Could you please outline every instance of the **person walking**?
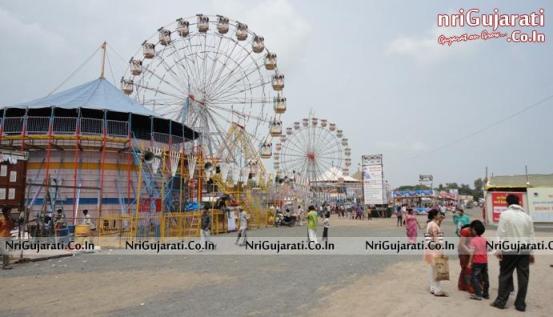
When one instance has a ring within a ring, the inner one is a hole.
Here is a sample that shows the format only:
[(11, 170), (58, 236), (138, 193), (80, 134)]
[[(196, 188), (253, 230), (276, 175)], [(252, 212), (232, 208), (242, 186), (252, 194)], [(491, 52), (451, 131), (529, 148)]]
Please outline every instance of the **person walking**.
[(471, 275), (471, 281), (474, 292), (470, 298), (476, 300), (489, 299), (489, 284), (488, 269), (487, 246), (487, 240), (482, 236), (485, 231), (485, 226), (481, 221), (475, 220), (471, 225), (471, 229), (474, 237), (470, 240), (470, 252), (468, 268), (472, 270)]
[(359, 205), (355, 205), (354, 210), (355, 214), (354, 219), (357, 220), (361, 220), (362, 218), (362, 213), (361, 209)]
[(54, 225), (56, 230), (62, 229), (63, 228), (67, 226), (66, 218), (65, 214), (62, 209), (57, 209), (55, 218), (54, 219)]
[(469, 224), (470, 224), (470, 217), (463, 212), (465, 211), (461, 208), (457, 208), (457, 215), (453, 216), (453, 221), (456, 227), (456, 232), (455, 230), (456, 235), (460, 237), (460, 229), (465, 226)]
[(305, 217), (303, 207), (302, 209), (301, 205), (298, 205), (298, 215), (299, 225), (302, 226), (303, 226), (304, 220)]
[(2, 270), (8, 270), (13, 268), (10, 265), (9, 254), (6, 243), (11, 239), (11, 230), (13, 229), (14, 225), (13, 221), (11, 220), (10, 215), (11, 209), (6, 207), (2, 208), (2, 215), (0, 215), (0, 254), (2, 257)]
[(241, 208), (239, 209), (240, 211), (239, 216), (240, 226), (235, 244), (239, 244), (240, 238), (243, 237), (243, 241), (240, 245), (241, 246), (245, 245), (247, 242), (247, 232), (248, 222), (250, 218), (246, 211)]
[(209, 209), (207, 206), (202, 210), (200, 229), (200, 241), (204, 244), (209, 241), (211, 226), (211, 217), (209, 214)]
[(318, 221), (318, 214), (314, 206), (312, 204), (308, 209), (309, 211), (307, 215), (308, 240), (309, 242), (313, 242), (318, 243), (317, 238), (316, 232)]
[(414, 212), (412, 208), (408, 208), (407, 210), (407, 214), (405, 218), (406, 228), (406, 234), (408, 238), (409, 243), (416, 243), (417, 233), (418, 235), (418, 230), (416, 229), (421, 229), (421, 225), (420, 225)]
[[(448, 295), (442, 291), (441, 282), (435, 280), (434, 276), (436, 276), (436, 267), (434, 260), (440, 253), (435, 246), (437, 244), (443, 244), (443, 233), (440, 227), (445, 215), (436, 209), (433, 209), (428, 212), (428, 220), (425, 237), (426, 246), (424, 250), (424, 259), (430, 267), (430, 293), (435, 296), (444, 297)], [(429, 247), (430, 243), (434, 245), (433, 247)]]
[(326, 242), (327, 240), (328, 242), (328, 233), (330, 225), (330, 221), (329, 220), (330, 216), (330, 212), (327, 212), (325, 215), (323, 222), (323, 233), (322, 240)]
[[(534, 263), (534, 257), (531, 252), (527, 251), (509, 250), (500, 250), (496, 255), (500, 261), (500, 268), (498, 294), (491, 306), (501, 309), (504, 309), (510, 293), (512, 289), (513, 273), (516, 268), (517, 273), (518, 289), (515, 301), (515, 309), (519, 311), (526, 311), (526, 296), (528, 287), (530, 268), (530, 264)], [(520, 205), (518, 196), (509, 193), (506, 198), (508, 208), (502, 212), (500, 218), (497, 230), (497, 237), (500, 243), (523, 245), (533, 242), (535, 237), (533, 221)]]
[(471, 239), (473, 236), (472, 226), (475, 221), (469, 225), (465, 225), (459, 232), (460, 236), (458, 247), (458, 256), (461, 269), (458, 281), (458, 289), (462, 291), (466, 291), (472, 294), (474, 291), (472, 287), (471, 280), (472, 271), (469, 265), (470, 255), (470, 248), (469, 244)]
[(83, 212), (84, 218), (82, 224), (89, 225), (91, 231), (95, 231), (96, 230), (96, 226), (94, 221), (92, 221), (92, 219), (90, 215), (88, 210), (86, 209), (84, 209)]
[(397, 220), (396, 226), (403, 226), (403, 216), (406, 209), (405, 205), (404, 205), (400, 207), (398, 205), (398, 208), (396, 212)]

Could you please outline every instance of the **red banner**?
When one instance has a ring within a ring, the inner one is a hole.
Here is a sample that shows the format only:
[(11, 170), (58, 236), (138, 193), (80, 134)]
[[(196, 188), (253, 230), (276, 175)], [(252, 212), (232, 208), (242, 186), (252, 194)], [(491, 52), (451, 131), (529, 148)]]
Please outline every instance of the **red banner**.
[(140, 212), (151, 212), (152, 200), (154, 200), (154, 202), (156, 210), (154, 211), (159, 212), (161, 211), (161, 199), (151, 199), (148, 198), (144, 199), (140, 199)]
[(524, 193), (520, 192), (492, 192), (492, 219), (494, 223), (499, 222), (500, 216), (503, 211), (507, 209), (508, 205), (507, 206), (506, 198), (509, 194), (513, 194), (519, 198), (519, 205), (523, 207), (523, 197)]

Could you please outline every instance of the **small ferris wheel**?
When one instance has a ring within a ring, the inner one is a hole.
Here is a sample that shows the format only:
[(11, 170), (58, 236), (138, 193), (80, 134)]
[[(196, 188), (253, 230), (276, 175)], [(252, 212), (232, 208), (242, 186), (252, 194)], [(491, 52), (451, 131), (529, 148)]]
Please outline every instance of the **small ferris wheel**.
[(287, 127), (285, 133), (279, 138), (280, 142), (275, 145), (274, 168), (276, 173), (282, 177), (292, 178), (297, 182), (312, 184), (313, 182), (322, 181), (330, 177), (337, 177), (349, 175), (349, 169), (351, 165), (351, 149), (348, 145), (348, 139), (344, 137), (343, 130), (337, 129), (336, 124), (332, 123), (325, 119), (320, 119), (313, 117), (305, 118), (300, 122), (294, 122), (293, 127)]

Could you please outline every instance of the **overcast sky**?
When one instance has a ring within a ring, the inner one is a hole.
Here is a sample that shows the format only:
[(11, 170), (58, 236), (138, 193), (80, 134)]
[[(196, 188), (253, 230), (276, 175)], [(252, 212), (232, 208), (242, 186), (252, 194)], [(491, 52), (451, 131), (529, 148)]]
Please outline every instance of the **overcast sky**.
[[(239, 1), (235, 0), (207, 1), (0, 1), (0, 64), (0, 104), (7, 105), (44, 96), (57, 86), (106, 39), (126, 60), (111, 56), (114, 78), (120, 78), (128, 60), (159, 27), (173, 22), (177, 18), (203, 13), (210, 15), (221, 14), (248, 24), (251, 30), (264, 36), (266, 45), (279, 55), (279, 67), (286, 75), (286, 94), (289, 110), (284, 116), (285, 126), (306, 116), (311, 110), (319, 117), (335, 121), (350, 141), (354, 166), (359, 162), (362, 154), (383, 153), (386, 176), (394, 186), (417, 183), (419, 174), (433, 174), (436, 182), (455, 182), (472, 183), (475, 178), (482, 177), (486, 166), (496, 175), (524, 173), (525, 164), (531, 173), (553, 173), (553, 100), (548, 101), (489, 129), (482, 129), (553, 94), (553, 28), (553, 6), (550, 1), (446, 1), (296, 1), (286, 0)], [(437, 34), (479, 33), (483, 28), (445, 31), (436, 26), (436, 14), (472, 7), (480, 8), (483, 13), (498, 7), (504, 13), (529, 13), (544, 7), (546, 27), (537, 30), (546, 34), (546, 44), (515, 44), (500, 40), (478, 41), (442, 47), (437, 44)], [(83, 69), (64, 88), (96, 78), (99, 72), (99, 59)]]

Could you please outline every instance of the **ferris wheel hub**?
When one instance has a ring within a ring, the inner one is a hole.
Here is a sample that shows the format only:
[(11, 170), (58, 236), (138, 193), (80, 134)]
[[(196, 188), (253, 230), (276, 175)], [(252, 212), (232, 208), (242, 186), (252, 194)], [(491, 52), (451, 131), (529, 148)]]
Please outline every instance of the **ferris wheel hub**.
[(194, 95), (190, 94), (189, 93), (188, 98), (191, 100), (205, 107), (206, 105), (205, 101), (201, 101), (196, 99)]

